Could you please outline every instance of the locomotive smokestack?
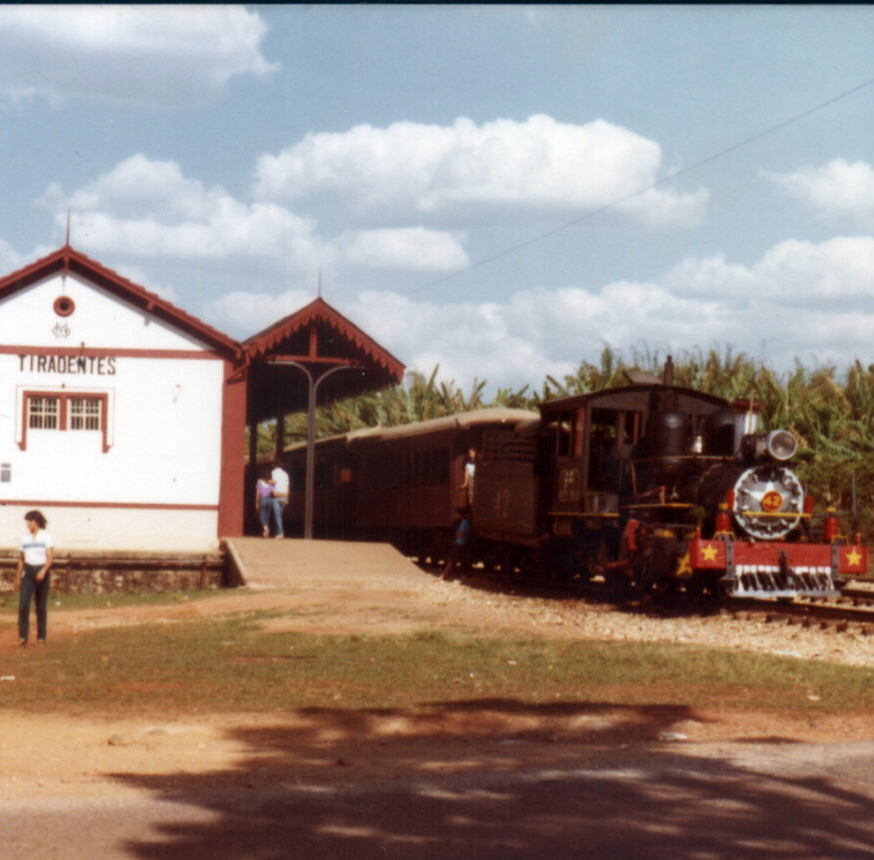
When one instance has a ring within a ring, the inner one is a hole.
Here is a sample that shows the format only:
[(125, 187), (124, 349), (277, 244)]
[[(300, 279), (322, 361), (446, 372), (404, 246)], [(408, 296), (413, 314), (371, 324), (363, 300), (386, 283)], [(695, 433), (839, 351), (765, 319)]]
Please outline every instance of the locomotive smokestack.
[(674, 367), (672, 359), (672, 356), (668, 355), (665, 363), (663, 384), (666, 386), (673, 386)]

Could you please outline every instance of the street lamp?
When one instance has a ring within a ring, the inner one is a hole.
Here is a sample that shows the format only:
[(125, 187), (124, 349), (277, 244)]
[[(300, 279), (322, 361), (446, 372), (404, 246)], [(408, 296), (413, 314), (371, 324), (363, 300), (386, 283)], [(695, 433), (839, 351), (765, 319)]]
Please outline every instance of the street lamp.
[(293, 366), (303, 371), (307, 378), (308, 384), (307, 454), (306, 461), (304, 527), (304, 538), (308, 540), (313, 538), (314, 492), (314, 464), (316, 421), (316, 399), (318, 389), (322, 382), (334, 373), (342, 370), (353, 369), (361, 369), (357, 365), (349, 364), (336, 365), (314, 376), (313, 372), (305, 365), (297, 361), (279, 359), (269, 362), (272, 364)]

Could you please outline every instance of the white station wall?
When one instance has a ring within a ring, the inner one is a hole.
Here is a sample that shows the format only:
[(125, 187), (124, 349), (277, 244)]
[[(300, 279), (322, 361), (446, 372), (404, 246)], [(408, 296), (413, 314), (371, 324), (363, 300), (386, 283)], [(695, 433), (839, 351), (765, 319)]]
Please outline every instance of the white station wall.
[[(71, 277), (53, 277), (13, 296), (0, 306), (0, 405), (0, 531), (0, 543), (12, 544), (23, 531), (23, 514), (33, 501), (50, 520), (49, 528), (59, 546), (130, 549), (210, 549), (217, 544), (222, 412), (223, 360), (208, 354), (197, 342), (91, 284)], [(71, 392), (107, 396), (105, 452), (102, 431), (25, 428), (25, 392)], [(87, 366), (59, 359), (52, 363), (53, 349), (82, 348)], [(52, 307), (61, 294), (74, 299), (75, 312), (61, 318)], [(89, 356), (89, 350), (101, 350), (100, 357)], [(27, 351), (39, 347), (43, 357)]]

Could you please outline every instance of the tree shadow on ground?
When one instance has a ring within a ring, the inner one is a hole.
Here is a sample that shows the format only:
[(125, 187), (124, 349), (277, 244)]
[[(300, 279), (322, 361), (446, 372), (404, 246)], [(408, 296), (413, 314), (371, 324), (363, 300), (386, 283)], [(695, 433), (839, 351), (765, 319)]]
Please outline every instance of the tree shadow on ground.
[(646, 858), (652, 860), (827, 858), (832, 860), (874, 858), (874, 786), (848, 788), (816, 764), (742, 764), (725, 757), (696, 754), (665, 742), (665, 733), (696, 717), (693, 711), (675, 706), (634, 708), (584, 703), (528, 704), (514, 699), (430, 704), (414, 711), (319, 709), (297, 712), (272, 728), (228, 728), (227, 733), (249, 750), (232, 769), (199, 774), (113, 775), (120, 783), (150, 791), (159, 800), (207, 809), (214, 817), (210, 823), (166, 819), (151, 840), (124, 844), (127, 855), (148, 860), (315, 858), (370, 858), (506, 860), (510, 858)]

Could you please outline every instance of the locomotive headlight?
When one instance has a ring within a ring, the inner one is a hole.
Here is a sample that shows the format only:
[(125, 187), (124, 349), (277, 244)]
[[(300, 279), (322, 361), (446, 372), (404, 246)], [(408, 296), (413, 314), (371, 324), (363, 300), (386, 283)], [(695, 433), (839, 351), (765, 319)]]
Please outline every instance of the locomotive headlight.
[(783, 430), (775, 430), (768, 434), (766, 442), (768, 454), (774, 459), (779, 461), (783, 461), (791, 459), (797, 451), (797, 442), (794, 436), (789, 431)]

